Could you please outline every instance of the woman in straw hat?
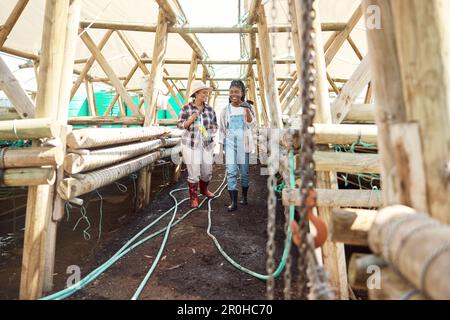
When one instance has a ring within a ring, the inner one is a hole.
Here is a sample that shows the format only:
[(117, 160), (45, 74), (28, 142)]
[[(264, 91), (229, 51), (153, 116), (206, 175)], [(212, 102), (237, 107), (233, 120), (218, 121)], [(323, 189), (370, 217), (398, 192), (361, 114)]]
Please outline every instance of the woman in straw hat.
[(237, 204), (238, 192), (237, 187), (238, 167), (241, 175), (242, 198), (240, 204), (247, 205), (247, 195), (249, 187), (249, 163), (250, 153), (254, 152), (255, 146), (252, 131), (256, 124), (254, 112), (251, 105), (245, 101), (245, 84), (240, 80), (235, 80), (231, 82), (229, 93), (229, 103), (222, 111), (220, 117), (219, 143), (223, 144), (225, 152), (227, 180), (231, 203), (228, 207), (228, 211), (233, 211), (237, 209)]
[(181, 138), (183, 160), (187, 166), (188, 172), (188, 182), (191, 208), (197, 208), (199, 203), (197, 191), (199, 187), (201, 194), (212, 199), (215, 195), (208, 190), (208, 184), (212, 177), (213, 154), (214, 146), (214, 136), (217, 130), (217, 121), (215, 112), (212, 107), (207, 104), (207, 99), (211, 89), (201, 81), (194, 81), (192, 84), (191, 98), (194, 100), (183, 107), (179, 114), (178, 127), (185, 130)]

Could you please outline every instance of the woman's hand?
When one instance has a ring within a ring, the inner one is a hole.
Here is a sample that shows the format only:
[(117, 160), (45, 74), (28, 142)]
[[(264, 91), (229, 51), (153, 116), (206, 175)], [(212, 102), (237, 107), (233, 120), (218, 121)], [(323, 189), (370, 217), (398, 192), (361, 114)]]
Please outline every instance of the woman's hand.
[(252, 122), (253, 118), (252, 114), (249, 108), (244, 108), (245, 112), (246, 120), (248, 123)]
[(198, 112), (194, 112), (186, 121), (184, 125), (184, 128), (187, 129), (195, 122), (199, 115)]

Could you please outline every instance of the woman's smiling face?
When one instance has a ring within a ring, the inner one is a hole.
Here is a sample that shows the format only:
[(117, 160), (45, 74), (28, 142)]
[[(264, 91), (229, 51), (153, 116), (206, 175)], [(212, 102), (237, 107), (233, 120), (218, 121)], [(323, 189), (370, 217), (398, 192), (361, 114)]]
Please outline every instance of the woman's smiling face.
[(232, 103), (237, 104), (241, 102), (241, 98), (243, 93), (242, 92), (240, 88), (236, 87), (231, 87), (229, 91), (229, 95), (231, 102)]

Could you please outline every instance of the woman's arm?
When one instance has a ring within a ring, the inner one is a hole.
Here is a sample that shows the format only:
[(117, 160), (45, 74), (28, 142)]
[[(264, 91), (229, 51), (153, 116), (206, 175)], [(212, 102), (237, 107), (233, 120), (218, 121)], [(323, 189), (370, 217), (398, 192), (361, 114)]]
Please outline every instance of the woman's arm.
[(190, 118), (188, 109), (189, 110), (188, 106), (185, 106), (180, 112), (179, 117), (179, 121), (178, 119), (177, 124), (178, 128), (183, 129), (188, 129), (197, 118), (198, 117), (198, 113), (195, 112)]

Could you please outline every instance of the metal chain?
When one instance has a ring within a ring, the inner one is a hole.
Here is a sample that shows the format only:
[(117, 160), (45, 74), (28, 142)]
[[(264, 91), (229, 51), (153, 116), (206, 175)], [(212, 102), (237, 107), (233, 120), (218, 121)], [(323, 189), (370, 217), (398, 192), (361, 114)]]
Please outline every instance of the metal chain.
[(314, 134), (313, 127), (313, 122), (315, 115), (315, 100), (316, 90), (315, 83), (316, 73), (314, 61), (315, 55), (315, 51), (314, 42), (315, 32), (313, 24), (316, 13), (313, 6), (315, 0), (302, 0), (302, 10), (303, 14), (302, 21), (302, 43), (303, 47), (302, 58), (302, 73), (301, 77), (302, 101), (302, 124), (300, 138), (301, 136), (301, 179), (300, 194), (302, 198), (299, 215), (299, 221), (300, 235), (303, 240), (299, 250), (298, 268), (299, 270), (299, 294), (301, 299), (306, 299), (308, 295), (308, 253), (312, 249), (307, 245), (308, 223), (308, 213), (311, 209), (307, 203), (309, 195), (313, 192), (315, 176), (315, 164), (313, 157), (315, 146), (313, 139)]
[[(267, 253), (266, 270), (269, 275), (274, 273), (275, 269), (275, 254), (276, 212), (276, 202), (277, 200), (275, 190), (277, 184), (276, 177), (276, 171), (275, 167), (276, 153), (274, 148), (274, 138), (272, 134), (268, 135), (269, 141), (269, 146), (268, 150), (269, 154), (268, 164), (269, 172), (269, 177), (267, 182), (268, 194), (268, 200), (267, 204), (268, 210), (268, 222), (267, 231), (268, 235), (267, 248)], [(266, 296), (268, 300), (274, 300), (275, 279), (271, 277), (267, 280), (266, 289)], [(271, 13), (272, 21), (276, 21), (277, 15), (277, 10), (275, 0), (272, 0), (272, 4)], [(272, 56), (276, 56), (275, 36), (272, 34), (271, 42), (272, 48)]]

